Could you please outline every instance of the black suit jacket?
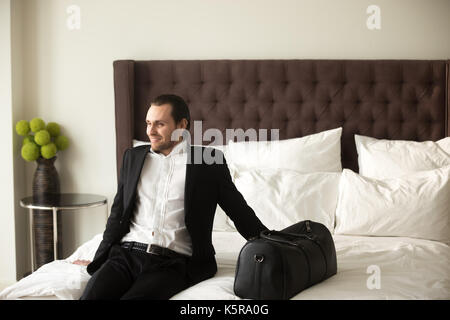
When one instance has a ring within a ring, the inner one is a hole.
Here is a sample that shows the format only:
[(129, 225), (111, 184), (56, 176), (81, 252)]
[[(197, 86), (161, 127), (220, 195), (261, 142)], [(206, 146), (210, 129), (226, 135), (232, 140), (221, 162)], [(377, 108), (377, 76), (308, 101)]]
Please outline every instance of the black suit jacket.
[[(190, 146), (188, 154), (189, 160), (186, 169), (185, 194), (184, 204), (185, 214), (185, 223), (192, 241), (192, 255), (188, 262), (188, 275), (191, 285), (212, 277), (216, 273), (217, 269), (211, 237), (215, 211), (218, 204), (233, 221), (239, 233), (246, 239), (256, 236), (263, 230), (267, 229), (256, 216), (232, 181), (228, 167), (221, 151), (206, 147)], [(93, 260), (87, 267), (87, 271), (91, 276), (106, 261), (110, 249), (114, 244), (118, 244), (121, 240), (130, 230), (130, 220), (134, 211), (135, 201), (137, 194), (137, 186), (146, 156), (150, 149), (150, 144), (127, 149), (124, 154), (122, 166), (120, 173), (118, 187), (104, 233), (103, 238)], [(223, 164), (207, 164), (200, 155), (207, 149), (213, 157), (217, 155), (223, 159)], [(193, 161), (201, 158), (201, 164)]]

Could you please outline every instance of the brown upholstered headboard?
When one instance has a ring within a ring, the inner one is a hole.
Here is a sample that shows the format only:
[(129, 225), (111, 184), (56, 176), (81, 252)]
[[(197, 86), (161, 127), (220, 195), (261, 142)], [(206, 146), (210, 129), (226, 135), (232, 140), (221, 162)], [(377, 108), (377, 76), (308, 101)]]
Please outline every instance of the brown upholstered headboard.
[(450, 135), (449, 88), (449, 60), (241, 60), (166, 60), (144, 61), (122, 60), (114, 62), (114, 85), (115, 97), (117, 170), (119, 172), (124, 151), (132, 145), (132, 139), (147, 141), (145, 119), (151, 100), (161, 93), (172, 93), (182, 96), (189, 105), (191, 113), (191, 134), (193, 134), (193, 120), (202, 120), (202, 132), (210, 128), (219, 128), (225, 135), (225, 128), (279, 129), (279, 139), (299, 137), (342, 126), (342, 166), (358, 172), (357, 157), (353, 134), (359, 134), (380, 138), (425, 141), (437, 140)]

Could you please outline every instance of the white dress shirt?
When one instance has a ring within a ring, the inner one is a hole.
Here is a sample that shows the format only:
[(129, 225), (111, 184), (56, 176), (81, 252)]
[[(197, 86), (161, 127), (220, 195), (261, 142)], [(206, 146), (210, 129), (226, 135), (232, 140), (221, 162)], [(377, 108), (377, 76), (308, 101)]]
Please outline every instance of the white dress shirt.
[(185, 225), (184, 194), (186, 173), (187, 157), (187, 150), (188, 146), (186, 141), (182, 141), (175, 146), (169, 154), (165, 156), (161, 153), (156, 153), (151, 148), (145, 159), (137, 189), (137, 194), (135, 210), (133, 217), (130, 222), (130, 231), (122, 239), (122, 241), (134, 241), (149, 244), (153, 244), (170, 249), (183, 254), (192, 256), (192, 244), (190, 236)]

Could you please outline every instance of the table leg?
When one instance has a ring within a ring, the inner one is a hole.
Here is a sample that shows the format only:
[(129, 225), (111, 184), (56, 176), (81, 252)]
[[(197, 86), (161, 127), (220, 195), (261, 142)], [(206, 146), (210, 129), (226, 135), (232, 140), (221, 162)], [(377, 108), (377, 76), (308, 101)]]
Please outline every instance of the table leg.
[(35, 264), (34, 245), (34, 228), (33, 224), (34, 224), (33, 210), (31, 207), (29, 210), (29, 228), (30, 242), (31, 262), (31, 272), (34, 272), (35, 270)]
[(58, 233), (57, 220), (57, 208), (55, 207), (53, 207), (53, 231), (54, 253), (54, 260), (57, 260), (58, 258), (58, 246), (57, 248), (58, 241), (57, 237)]

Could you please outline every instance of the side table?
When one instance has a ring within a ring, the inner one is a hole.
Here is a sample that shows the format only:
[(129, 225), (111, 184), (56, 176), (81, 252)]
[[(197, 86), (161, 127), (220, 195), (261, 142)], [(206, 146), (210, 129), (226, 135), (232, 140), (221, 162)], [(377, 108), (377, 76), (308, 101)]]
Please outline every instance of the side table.
[(103, 196), (92, 194), (70, 193), (60, 193), (62, 194), (55, 195), (52, 200), (43, 201), (41, 200), (37, 200), (32, 196), (21, 199), (20, 204), (23, 207), (29, 209), (29, 220), (30, 228), (29, 226), (30, 240), (31, 253), (32, 273), (35, 269), (34, 234), (33, 219), (33, 209), (46, 210), (53, 210), (53, 242), (54, 260), (58, 260), (58, 235), (57, 216), (58, 210), (71, 210), (91, 208), (107, 204), (107, 198)]

